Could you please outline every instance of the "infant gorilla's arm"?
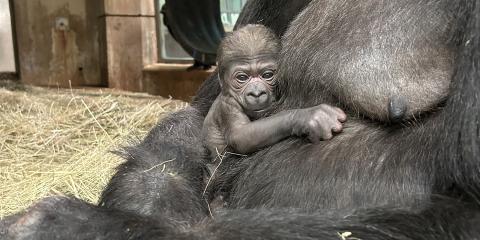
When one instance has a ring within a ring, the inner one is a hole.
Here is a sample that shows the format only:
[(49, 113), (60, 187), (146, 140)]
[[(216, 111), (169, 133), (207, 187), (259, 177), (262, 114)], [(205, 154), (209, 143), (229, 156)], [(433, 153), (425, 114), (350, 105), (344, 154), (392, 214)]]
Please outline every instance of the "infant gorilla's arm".
[(340, 132), (342, 129), (342, 122), (346, 120), (346, 116), (344, 112), (338, 108), (324, 104), (310, 108), (284, 111), (271, 116), (254, 121), (250, 121), (248, 117), (239, 106), (225, 101), (220, 108), (224, 117), (222, 118), (225, 129), (225, 138), (227, 146), (231, 147), (238, 153), (246, 154), (274, 144), (281, 140), (291, 136), (307, 136), (309, 140), (315, 143), (322, 139), (325, 140), (332, 138), (332, 132)]

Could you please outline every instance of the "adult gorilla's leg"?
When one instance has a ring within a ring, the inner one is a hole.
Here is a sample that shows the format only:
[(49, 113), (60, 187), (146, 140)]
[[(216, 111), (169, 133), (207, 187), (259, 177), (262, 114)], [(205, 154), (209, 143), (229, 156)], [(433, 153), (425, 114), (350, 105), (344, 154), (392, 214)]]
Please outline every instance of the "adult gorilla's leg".
[(479, 233), (478, 226), (480, 222), (480, 212), (475, 206), (466, 204), (452, 199), (437, 199), (428, 204), (420, 203), (413, 208), (395, 209), (388, 208), (350, 212), (338, 212), (340, 211), (307, 213), (297, 210), (235, 210), (222, 213), (210, 222), (180, 232), (171, 220), (159, 217), (155, 218), (141, 217), (124, 212), (97, 207), (74, 199), (60, 198), (48, 198), (33, 206), (24, 214), (10, 217), (0, 222), (0, 239), (13, 239), (18, 240), (37, 239), (42, 240), (73, 239), (95, 239), (99, 240), (116, 239), (186, 239), (210, 239), (214, 240), (229, 239), (233, 240), (238, 239), (292, 239), (296, 240), (327, 239), (337, 240), (342, 239), (396, 239), (400, 240), (415, 239), (435, 240), (440, 239), (476, 239)]
[(100, 207), (89, 204), (77, 199), (62, 197), (50, 197), (42, 200), (25, 211), (24, 213), (8, 217), (0, 222), (0, 239), (9, 240), (28, 240), (33, 239), (37, 240), (76, 239), (95, 239), (100, 240), (115, 239), (119, 240), (126, 239), (168, 239), (173, 234), (177, 235), (175, 223), (158, 216), (155, 218), (141, 217), (132, 214)]
[(203, 118), (197, 110), (191, 107), (185, 110), (172, 114), (158, 124), (139, 145), (125, 148), (122, 154), (127, 161), (118, 167), (118, 171), (102, 194), (100, 206), (121, 210), (152, 217), (166, 217), (187, 224), (194, 223), (208, 216), (208, 207), (202, 196), (206, 173), (206, 166), (203, 162), (204, 151), (199, 139)]
[(478, 227), (480, 223), (480, 211), (473, 205), (469, 205), (453, 199), (440, 199), (424, 204), (420, 203), (413, 208), (394, 209), (390, 208), (383, 208), (346, 213), (339, 211), (306, 213), (295, 210), (238, 210), (232, 211), (218, 217), (202, 231), (200, 236), (204, 239), (229, 239), (233, 240), (240, 239), (294, 239), (298, 240), (315, 239), (350, 240), (363, 239), (376, 240), (395, 239), (399, 240), (414, 239), (448, 240), (455, 239), (476, 239), (480, 231)]

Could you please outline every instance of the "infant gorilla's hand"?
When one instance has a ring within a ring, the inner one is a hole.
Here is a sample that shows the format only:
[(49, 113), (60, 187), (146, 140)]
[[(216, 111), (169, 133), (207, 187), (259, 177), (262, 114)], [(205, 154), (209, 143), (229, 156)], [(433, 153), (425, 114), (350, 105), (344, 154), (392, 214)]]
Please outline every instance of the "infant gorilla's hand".
[(294, 123), (293, 134), (299, 136), (306, 135), (311, 142), (316, 143), (322, 140), (327, 140), (333, 137), (333, 132), (341, 132), (343, 127), (342, 123), (346, 121), (347, 116), (341, 109), (326, 104), (322, 104), (317, 106), (309, 108), (303, 109), (298, 109), (294, 114)]

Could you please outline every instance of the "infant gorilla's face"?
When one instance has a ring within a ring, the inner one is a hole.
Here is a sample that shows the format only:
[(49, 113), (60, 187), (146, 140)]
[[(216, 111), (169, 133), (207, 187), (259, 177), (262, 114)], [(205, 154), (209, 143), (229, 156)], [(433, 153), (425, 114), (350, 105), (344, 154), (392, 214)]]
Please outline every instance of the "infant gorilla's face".
[(268, 110), (274, 100), (273, 92), (276, 82), (277, 62), (272, 56), (259, 56), (255, 58), (239, 58), (230, 64), (225, 74), (228, 86), (228, 91), (243, 108), (247, 115), (251, 116), (260, 114)]

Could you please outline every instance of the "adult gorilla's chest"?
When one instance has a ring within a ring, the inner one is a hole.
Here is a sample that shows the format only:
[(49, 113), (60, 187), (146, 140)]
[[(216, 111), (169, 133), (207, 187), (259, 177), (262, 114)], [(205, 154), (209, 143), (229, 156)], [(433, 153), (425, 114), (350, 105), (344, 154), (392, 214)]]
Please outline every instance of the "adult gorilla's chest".
[(457, 6), (461, 1), (431, 0), (380, 1), (376, 0), (353, 1), (315, 0), (293, 21), (282, 39), (281, 63), (279, 69), (279, 75), (284, 77), (280, 88), (289, 108), (295, 108), (327, 102), (340, 105), (348, 111), (361, 114), (382, 122), (389, 121), (393, 118), (407, 119), (426, 111), (433, 109), (447, 97), (453, 72), (453, 63), (458, 42), (455, 36), (462, 21), (457, 16), (462, 14), (463, 10)]
[[(458, 2), (425, 0), (387, 1), (366, 0), (362, 1), (314, 0), (291, 24), (282, 40), (283, 46), (279, 71), (279, 91), (283, 101), (281, 108), (303, 108), (326, 102), (344, 107), (350, 114), (345, 130), (332, 140), (313, 145), (301, 139), (290, 139), (241, 160), (228, 170), (232, 189), (229, 200), (232, 207), (297, 207), (306, 209), (333, 208), (346, 209), (389, 204), (408, 205), (414, 200), (428, 197), (435, 191), (436, 181), (435, 153), (438, 148), (432, 140), (431, 133), (439, 130), (435, 126), (439, 119), (432, 113), (414, 126), (398, 126), (381, 123), (389, 121), (391, 99), (401, 99), (407, 106), (403, 118), (413, 118), (415, 114), (427, 112), (434, 108), (446, 98), (453, 68), (454, 51), (456, 47), (453, 35), (460, 21), (453, 9), (462, 12), (457, 6)], [(371, 122), (353, 118), (359, 113), (375, 121)]]
[(410, 138), (415, 138), (425, 130), (421, 127), (414, 129), (415, 134), (405, 132), (401, 129), (387, 132), (371, 124), (358, 120), (351, 119), (343, 132), (330, 141), (324, 141), (318, 144), (311, 144), (301, 139), (289, 139), (249, 157), (239, 160), (236, 167), (230, 168), (230, 171), (237, 171), (229, 201), (232, 207), (248, 208), (263, 207), (292, 207), (306, 209), (355, 209), (361, 207), (390, 204), (399, 205), (406, 205), (431, 194), (433, 167), (424, 158), (423, 149), (427, 150), (430, 146), (422, 146), (422, 149), (408, 144)]

